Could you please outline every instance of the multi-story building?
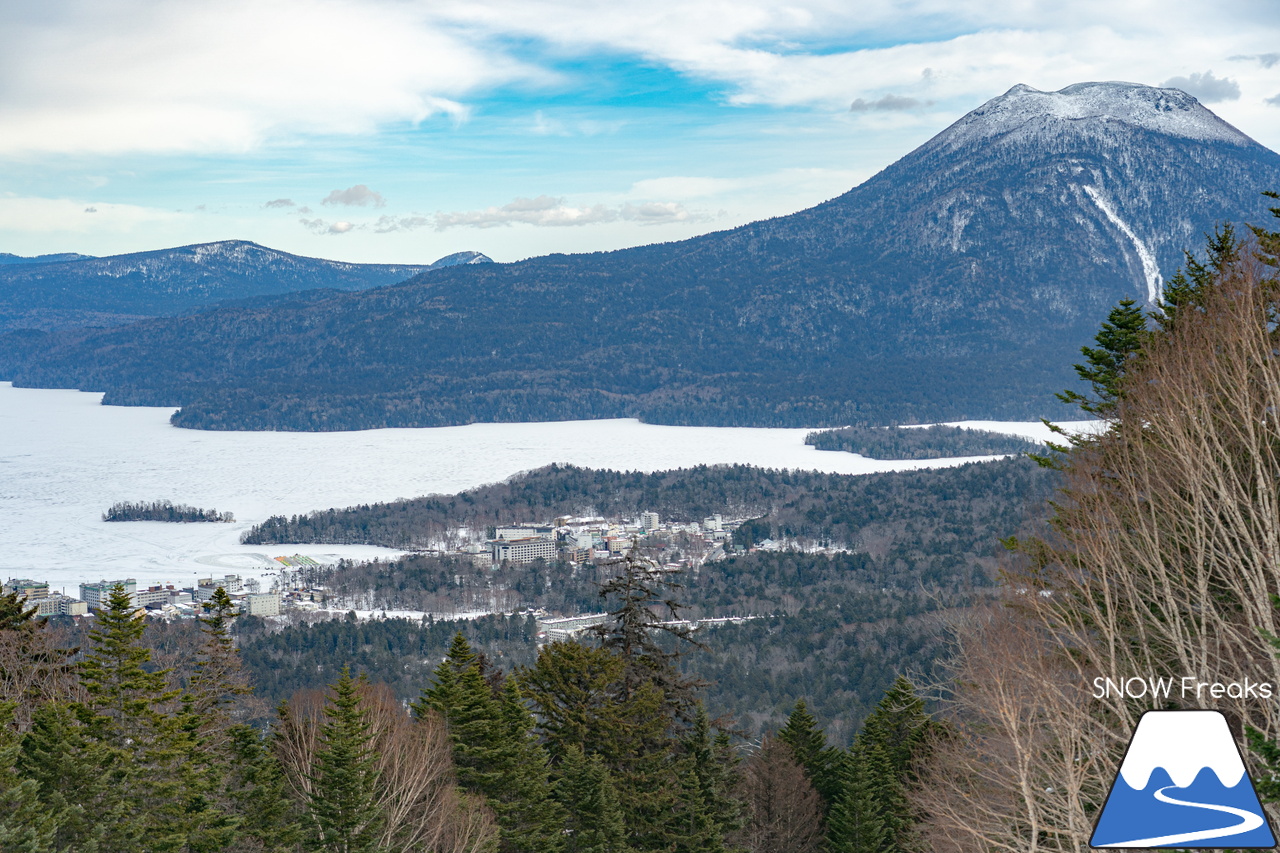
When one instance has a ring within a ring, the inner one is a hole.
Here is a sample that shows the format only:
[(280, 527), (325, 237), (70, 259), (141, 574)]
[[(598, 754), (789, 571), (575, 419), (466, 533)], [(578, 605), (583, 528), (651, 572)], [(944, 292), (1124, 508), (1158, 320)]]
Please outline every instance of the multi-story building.
[(281, 608), (281, 595), (277, 592), (245, 594), (240, 611), (243, 615), (256, 616), (270, 616), (279, 615)]
[(241, 593), (243, 589), (241, 578), (237, 575), (226, 575), (222, 578), (199, 578), (196, 587), (193, 591), (193, 601), (202, 602), (210, 600), (220, 586), (229, 596)]
[(649, 511), (641, 513), (640, 518), (640, 525), (645, 532), (651, 532), (658, 529), (660, 525), (660, 518), (658, 513)]
[(49, 594), (49, 588), (46, 582), (23, 579), (11, 579), (0, 586), (0, 594), (6, 595), (15, 593), (20, 597), (30, 601), (46, 598)]
[(36, 606), (36, 617), (42, 617), (57, 615), (82, 616), (88, 612), (88, 605), (83, 601), (56, 592), (44, 597), (30, 602)]
[(545, 637), (547, 641), (567, 640), (582, 632), (607, 621), (610, 616), (606, 613), (599, 613), (553, 618), (544, 617), (536, 619), (537, 631), (539, 638)]
[(503, 539), (510, 540), (543, 537), (553, 537), (556, 528), (532, 525), (517, 525), (515, 526), (497, 527), (495, 531), (495, 539)]
[(525, 536), (527, 537), (510, 539), (500, 538), (490, 541), (492, 562), (496, 565), (506, 562), (516, 565), (530, 563), (537, 559), (551, 561), (556, 558), (558, 550), (556, 542), (548, 536)]
[(80, 599), (85, 602), (89, 610), (107, 610), (111, 590), (116, 586), (122, 586), (130, 598), (132, 605), (137, 606), (137, 597), (136, 579), (130, 578), (124, 580), (108, 581), (104, 580), (94, 583), (80, 583)]

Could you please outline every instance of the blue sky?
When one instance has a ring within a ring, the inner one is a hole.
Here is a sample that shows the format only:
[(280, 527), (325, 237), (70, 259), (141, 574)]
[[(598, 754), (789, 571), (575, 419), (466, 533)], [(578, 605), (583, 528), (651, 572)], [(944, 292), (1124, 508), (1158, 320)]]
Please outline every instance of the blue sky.
[(748, 0), (653, 0), (632, 4), (542, 0), (0, 0), (0, 250), (27, 255), (68, 250), (101, 255), (224, 239), (247, 239), (295, 253), (357, 261), (423, 262), (470, 248), (504, 261), (551, 252), (595, 251), (681, 238), (799, 209), (840, 194), (911, 150), (966, 112), (1020, 82), (1048, 91), (1089, 79), (1179, 85), (1262, 144), (1280, 150), (1280, 19), (1273, 0), (1241, 0), (1226, 8), (1205, 3), (996, 0), (979, 4), (942, 0), (771, 3)]

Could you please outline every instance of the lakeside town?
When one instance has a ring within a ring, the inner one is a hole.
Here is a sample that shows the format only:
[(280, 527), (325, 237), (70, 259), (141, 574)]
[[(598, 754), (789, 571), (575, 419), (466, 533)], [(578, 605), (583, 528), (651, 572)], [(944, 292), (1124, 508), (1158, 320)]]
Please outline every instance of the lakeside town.
[[(479, 567), (497, 568), (555, 561), (585, 565), (617, 560), (642, 542), (672, 570), (696, 569), (703, 563), (723, 558), (733, 531), (742, 523), (741, 519), (727, 520), (717, 513), (698, 522), (663, 522), (658, 513), (647, 510), (634, 519), (560, 516), (546, 523), (515, 523), (489, 528), (486, 538), (474, 542), (465, 530), (448, 547), (429, 552), (442, 556), (466, 559)], [(134, 607), (149, 617), (166, 620), (195, 618), (220, 587), (228, 594), (242, 616), (277, 617), (310, 612), (346, 612), (350, 606), (325, 585), (324, 577), (337, 568), (300, 554), (272, 558), (280, 567), (265, 590), (260, 579), (231, 573), (200, 578), (187, 587), (170, 584), (140, 585), (135, 578), (109, 579), (79, 583), (78, 598), (51, 587), (45, 579), (9, 578), (0, 587), (2, 594), (17, 594), (39, 617), (62, 616), (81, 619), (105, 608), (112, 589), (118, 585), (128, 594)], [(551, 614), (537, 610), (541, 635), (554, 639), (568, 636), (600, 622), (605, 614)], [(779, 547), (768, 540), (759, 547)]]

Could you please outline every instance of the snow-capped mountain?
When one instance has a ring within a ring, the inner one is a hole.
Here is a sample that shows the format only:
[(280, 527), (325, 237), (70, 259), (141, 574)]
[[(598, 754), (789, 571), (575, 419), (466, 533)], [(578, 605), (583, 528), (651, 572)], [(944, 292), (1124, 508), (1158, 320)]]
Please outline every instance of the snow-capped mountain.
[(1276, 226), (1261, 191), (1280, 188), (1280, 155), (1260, 145), (1181, 91), (1104, 81), (1046, 93), (1021, 85), (979, 107), (857, 188), (811, 209), (683, 241), (604, 253), (544, 256), (513, 264), (458, 264), (392, 287), (170, 320), (93, 335), (71, 334), (0, 344), (0, 379), (105, 390), (107, 401), (183, 405), (178, 422), (193, 427), (319, 429), (631, 416), (667, 423), (794, 426), (1068, 416), (1052, 393), (1076, 382), (1071, 366), (1117, 300), (1154, 301), (1164, 280), (1223, 222)]
[(485, 262), (490, 259), (477, 252), (458, 252), (429, 265), (358, 264), (297, 256), (249, 242), (232, 240), (99, 258), (70, 254), (11, 259), (0, 266), (0, 328), (55, 328), (61, 326), (117, 324), (141, 317), (180, 313), (224, 301), (324, 288), (353, 291), (395, 283), (430, 270), (453, 265)]

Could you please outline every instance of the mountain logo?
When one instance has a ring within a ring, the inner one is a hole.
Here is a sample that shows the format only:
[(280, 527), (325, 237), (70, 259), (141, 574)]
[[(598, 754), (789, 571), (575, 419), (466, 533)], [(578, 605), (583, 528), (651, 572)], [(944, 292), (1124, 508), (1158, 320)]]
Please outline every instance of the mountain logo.
[(1250, 849), (1274, 848), (1277, 842), (1223, 714), (1207, 710), (1161, 711), (1147, 711), (1140, 720), (1095, 827), (1089, 846), (1096, 848), (1183, 848), (1194, 847)]

